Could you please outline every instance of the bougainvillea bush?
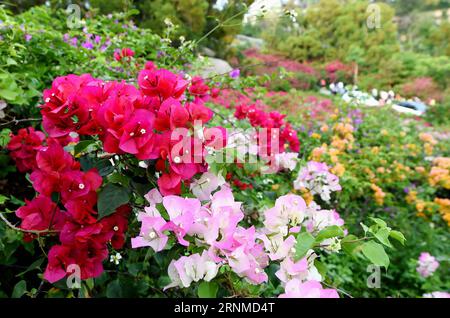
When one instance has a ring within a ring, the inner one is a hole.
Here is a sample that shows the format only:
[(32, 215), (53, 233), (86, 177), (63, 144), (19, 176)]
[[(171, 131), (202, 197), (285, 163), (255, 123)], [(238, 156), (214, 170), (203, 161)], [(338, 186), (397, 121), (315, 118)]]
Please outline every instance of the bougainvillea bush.
[[(13, 287), (13, 296), (136, 296), (153, 297), (190, 296), (339, 297), (348, 294), (333, 286), (327, 274), (325, 263), (330, 256), (347, 254), (362, 258), (386, 270), (390, 267), (386, 250), (404, 244), (405, 239), (402, 233), (391, 228), (380, 218), (367, 219), (362, 225), (366, 233), (359, 238), (348, 231), (345, 221), (335, 208), (338, 202), (335, 196), (342, 188), (338, 177), (325, 163), (312, 160), (306, 163), (297, 158), (302, 144), (297, 132), (281, 112), (265, 110), (256, 104), (241, 104), (232, 109), (222, 108), (229, 113), (228, 118), (208, 107), (218, 96), (221, 89), (197, 76), (189, 77), (177, 71), (160, 68), (157, 61), (145, 63), (134, 81), (101, 80), (88, 74), (59, 76), (43, 93), (39, 108), (42, 119), (42, 129), (30, 127), (20, 129), (7, 138), (6, 149), (33, 189), (25, 197), (1, 196), (7, 213), (3, 213), (4, 259), (13, 273), (17, 266), (26, 268), (17, 276), (23, 278), (13, 286), (5, 280), (5, 293)], [(244, 170), (256, 179), (280, 173), (301, 195), (288, 191), (266, 201), (256, 209), (247, 195), (254, 186), (240, 178)], [(115, 53), (116, 60), (134, 60), (133, 49), (125, 48)]]

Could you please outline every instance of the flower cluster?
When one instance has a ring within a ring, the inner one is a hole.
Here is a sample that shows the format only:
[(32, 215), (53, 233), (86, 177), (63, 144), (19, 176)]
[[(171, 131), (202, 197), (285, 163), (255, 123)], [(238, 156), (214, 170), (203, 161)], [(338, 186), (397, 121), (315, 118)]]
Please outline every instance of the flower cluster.
[(325, 201), (325, 202), (329, 202), (331, 193), (335, 191), (340, 191), (341, 187), (339, 184), (339, 178), (335, 175), (329, 172), (328, 166), (324, 163), (311, 161), (307, 163), (307, 166), (301, 169), (296, 180), (294, 182), (294, 189), (300, 190), (304, 188), (310, 191), (313, 195), (316, 194), (320, 195), (321, 199)]
[[(38, 192), (38, 196), (17, 210), (16, 214), (21, 220), (20, 228), (26, 232), (24, 240), (31, 240), (37, 235), (45, 235), (59, 232), (59, 239), (61, 244), (52, 246), (48, 254), (48, 264), (43, 277), (52, 283), (65, 277), (71, 265), (79, 266), (81, 279), (85, 279), (99, 276), (103, 271), (102, 263), (108, 256), (107, 242), (111, 242), (112, 248), (119, 249), (124, 245), (124, 234), (127, 229), (128, 222), (127, 218), (131, 208), (122, 205), (113, 215), (98, 220), (96, 211), (97, 195), (96, 191), (102, 185), (102, 178), (95, 169), (87, 171), (81, 171), (80, 164), (68, 153), (62, 147), (57, 140), (51, 138), (47, 139), (47, 146), (36, 144), (44, 142), (43, 132), (35, 132), (30, 127), (28, 138), (35, 137), (33, 148), (28, 148), (30, 143), (25, 136), (26, 143), (22, 145), (23, 151), (28, 150), (30, 155), (28, 162), (33, 164), (28, 168), (32, 171), (30, 176), (34, 189)], [(15, 150), (18, 138), (23, 138), (27, 131), (22, 129), (18, 135), (12, 138), (8, 148)], [(23, 156), (18, 156), (17, 165), (22, 164)], [(52, 199), (56, 193), (58, 199)], [(61, 210), (60, 205), (65, 209)]]
[(272, 142), (271, 140), (278, 137), (278, 140), (275, 141), (279, 143), (279, 152), (284, 152), (288, 146), (292, 151), (297, 152), (300, 150), (300, 143), (296, 132), (289, 123), (284, 120), (286, 116), (276, 111), (266, 112), (257, 104), (241, 104), (236, 106), (235, 117), (240, 120), (247, 119), (253, 128), (263, 128), (267, 129), (267, 148), (266, 152), (270, 157)]
[[(299, 260), (295, 260), (296, 249), (294, 247), (296, 244), (295, 234), (304, 229), (311, 233), (316, 233), (332, 225), (341, 226), (345, 223), (334, 210), (322, 210), (320, 206), (312, 201), (308, 206), (301, 196), (290, 194), (278, 198), (275, 203), (275, 206), (264, 213), (264, 228), (260, 230), (260, 238), (264, 243), (265, 248), (271, 260), (280, 262), (280, 268), (275, 274), (281, 281), (285, 289), (285, 294), (280, 297), (302, 297), (307, 295), (310, 288), (312, 293), (316, 293), (314, 297), (337, 297), (336, 290), (322, 290), (321, 286), (318, 282), (322, 281), (322, 277), (314, 265), (314, 261), (317, 257), (313, 250), (309, 250), (306, 256)], [(339, 238), (335, 237), (322, 241), (321, 245), (326, 250), (331, 252), (340, 250)]]
[[(157, 181), (163, 195), (180, 194), (181, 182), (190, 180), (195, 174), (207, 171), (204, 156), (208, 149), (217, 149), (223, 147), (226, 142), (226, 135), (222, 127), (202, 128), (212, 117), (213, 112), (204, 105), (202, 99), (207, 92), (204, 88), (204, 83), (197, 78), (189, 90), (199, 95), (192, 101), (181, 104), (189, 82), (177, 75), (165, 69), (158, 69), (151, 63), (147, 63), (145, 69), (140, 72), (138, 77), (139, 89), (132, 85), (122, 82), (105, 82), (85, 74), (80, 76), (70, 75), (55, 79), (51, 89), (44, 91), (44, 103), (41, 107), (44, 128), (51, 137), (63, 137), (75, 133), (79, 135), (98, 135), (106, 152), (114, 154), (131, 154), (140, 160), (156, 159), (156, 166), (162, 175)], [(129, 56), (128, 51), (121, 50), (120, 56)]]
[[(267, 281), (268, 277), (264, 269), (268, 266), (270, 261), (280, 262), (280, 268), (276, 274), (286, 288), (285, 294), (280, 297), (338, 297), (335, 290), (322, 289), (320, 282), (322, 277), (314, 265), (314, 261), (317, 257), (313, 250), (309, 250), (306, 256), (299, 260), (294, 260), (296, 239), (295, 235), (303, 229), (315, 234), (329, 226), (342, 226), (344, 222), (335, 211), (321, 209), (317, 204), (311, 203), (308, 207), (302, 197), (292, 194), (283, 196), (277, 199), (274, 207), (264, 212), (264, 227), (257, 229), (253, 226), (245, 228), (239, 224), (244, 218), (240, 202), (236, 202), (229, 186), (208, 172), (201, 179), (208, 183), (206, 192), (201, 192), (200, 198), (205, 199), (203, 204), (198, 198), (184, 198), (172, 195), (163, 197), (156, 189), (151, 190), (145, 197), (151, 205), (138, 215), (138, 219), (141, 223), (140, 235), (132, 239), (132, 248), (151, 247), (154, 251), (159, 252), (165, 249), (172, 234), (180, 245), (187, 247), (193, 244), (202, 251), (171, 261), (168, 272), (172, 282), (165, 288), (178, 287), (189, 287), (191, 283), (202, 280), (209, 281), (217, 275), (220, 267), (227, 265), (232, 271), (252, 284), (260, 284)], [(330, 252), (340, 250), (338, 237), (336, 237), (321, 241), (321, 247)], [(161, 205), (167, 212), (168, 217), (163, 217), (157, 205)], [(221, 188), (211, 195), (219, 187)]]
[(430, 170), (428, 178), (430, 185), (435, 186), (441, 186), (446, 189), (450, 189), (450, 158), (446, 157), (439, 157), (434, 159), (432, 168)]
[(13, 135), (10, 141), (7, 146), (7, 148), (10, 152), (10, 157), (14, 160), (19, 171), (23, 173), (31, 171), (37, 168), (36, 157), (37, 152), (42, 148), (45, 138), (45, 134), (39, 131), (35, 131), (33, 127), (30, 127), (26, 129), (20, 129), (17, 135)]
[(439, 262), (436, 259), (436, 258), (431, 255), (427, 252), (422, 252), (424, 253), (421, 253), (418, 260), (418, 264), (417, 271), (421, 276), (425, 278), (431, 276), (436, 270), (439, 266)]
[[(256, 235), (254, 227), (246, 229), (237, 224), (244, 218), (240, 202), (235, 202), (231, 189), (224, 184), (220, 190), (213, 194), (207, 204), (202, 205), (200, 200), (195, 198), (182, 198), (178, 196), (167, 196), (163, 198), (155, 192), (148, 194), (150, 206), (145, 208), (145, 212), (139, 214), (138, 218), (142, 223), (140, 235), (132, 240), (132, 248), (150, 246), (157, 252), (163, 250), (168, 240), (167, 233), (173, 233), (180, 245), (187, 246), (194, 244), (207, 247), (202, 254), (195, 254), (172, 261), (169, 267), (169, 276), (173, 282), (165, 288), (177, 286), (188, 287), (192, 281), (196, 281), (200, 279), (211, 280), (217, 273), (218, 267), (227, 263), (235, 273), (253, 283), (261, 283), (267, 280), (267, 276), (262, 269), (268, 265), (268, 258), (263, 252), (263, 245), (256, 242)], [(161, 202), (169, 216), (168, 220), (163, 218), (156, 207)]]

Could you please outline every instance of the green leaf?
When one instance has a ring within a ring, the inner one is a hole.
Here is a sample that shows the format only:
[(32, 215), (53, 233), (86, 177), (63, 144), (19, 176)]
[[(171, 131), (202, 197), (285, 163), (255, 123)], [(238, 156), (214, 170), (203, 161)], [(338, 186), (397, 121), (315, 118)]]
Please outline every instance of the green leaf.
[(315, 240), (316, 243), (319, 243), (326, 239), (327, 239), (340, 236), (344, 236), (344, 232), (343, 231), (339, 226), (335, 225), (331, 226), (330, 226), (320, 231), (317, 236)]
[(317, 258), (314, 262), (314, 266), (315, 266), (319, 273), (322, 277), (326, 277), (327, 269), (326, 265), (318, 260)]
[(88, 156), (84, 156), (79, 159), (83, 171), (87, 171), (93, 168), (96, 168), (101, 176), (104, 177), (110, 174), (114, 171), (114, 167), (108, 159), (103, 159), (97, 160)]
[(90, 152), (96, 149), (95, 144), (96, 146), (96, 141), (94, 140), (85, 140), (80, 142), (74, 146), (74, 152), (75, 156), (83, 152)]
[(365, 234), (367, 234), (367, 233), (369, 229), (366, 225), (361, 222), (360, 225), (361, 225), (363, 229)]
[(341, 242), (341, 246), (344, 251), (345, 252), (349, 255), (353, 255), (358, 247), (361, 246), (361, 242), (357, 241), (358, 239), (359, 238), (354, 235), (348, 235), (342, 239)]
[(389, 247), (393, 247), (392, 246), (389, 240), (389, 236), (391, 231), (389, 228), (382, 228), (375, 233), (375, 237), (383, 244)]
[(7, 201), (9, 200), (8, 197), (5, 196), (0, 194), (0, 205), (2, 205)]
[(385, 267), (387, 269), (389, 265), (389, 258), (385, 251), (383, 246), (380, 244), (373, 241), (365, 242), (362, 246), (362, 252), (374, 265), (381, 266)]
[(392, 230), (390, 233), (390, 237), (398, 241), (399, 241), (403, 246), (406, 240), (405, 236), (400, 232), (395, 230)]
[(27, 288), (25, 280), (22, 280), (18, 282), (14, 287), (11, 298), (19, 298), (23, 296), (26, 292), (26, 288)]
[(7, 128), (5, 128), (0, 131), (0, 148), (5, 148), (9, 142), (11, 138), (11, 130)]
[(107, 184), (100, 192), (98, 198), (98, 209), (99, 219), (114, 213), (117, 208), (129, 202), (130, 197), (130, 193), (128, 189), (115, 184)]
[(381, 227), (387, 227), (387, 223), (381, 219), (372, 217), (370, 217), (371, 220), (375, 222), (375, 223)]
[(217, 294), (218, 288), (218, 287), (217, 283), (213, 282), (209, 282), (203, 281), (198, 287), (198, 294), (199, 298), (215, 298)]
[(37, 269), (39, 269), (43, 262), (44, 262), (45, 258), (39, 258), (39, 259), (35, 261), (24, 271), (16, 275), (16, 277), (18, 277), (30, 271)]
[(123, 295), (121, 285), (119, 280), (118, 279), (108, 284), (106, 291), (106, 294), (107, 298), (119, 298), (123, 297)]
[(314, 244), (315, 240), (315, 238), (308, 232), (303, 232), (298, 234), (297, 238), (297, 242), (295, 248), (295, 254), (294, 259), (295, 261), (299, 260), (305, 256), (308, 250), (312, 248)]

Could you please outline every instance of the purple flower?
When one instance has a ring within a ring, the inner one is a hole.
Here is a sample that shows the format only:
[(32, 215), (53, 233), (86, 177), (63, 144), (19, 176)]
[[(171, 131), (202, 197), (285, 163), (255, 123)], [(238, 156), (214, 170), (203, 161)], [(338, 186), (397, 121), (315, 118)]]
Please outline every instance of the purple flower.
[(70, 44), (75, 47), (77, 46), (78, 40), (75, 36), (74, 39), (73, 37), (70, 41)]
[(28, 42), (32, 39), (32, 35), (28, 34), (24, 34), (26, 35), (24, 37), (26, 42)]
[(240, 75), (240, 70), (238, 69), (233, 69), (229, 74), (230, 77), (234, 79), (238, 78)]
[(422, 252), (419, 257), (418, 262), (417, 271), (421, 276), (425, 278), (431, 276), (436, 270), (439, 266), (440, 265), (439, 263), (434, 256), (430, 255), (430, 253), (426, 252)]
[(97, 35), (96, 35), (94, 39), (94, 41), (97, 45), (98, 44), (101, 42), (101, 36)]
[(68, 33), (65, 33), (63, 36), (63, 41), (67, 43), (69, 42), (69, 39), (70, 37)]
[(90, 50), (93, 49), (93, 44), (89, 41), (87, 41), (83, 43), (82, 46), (82, 47)]

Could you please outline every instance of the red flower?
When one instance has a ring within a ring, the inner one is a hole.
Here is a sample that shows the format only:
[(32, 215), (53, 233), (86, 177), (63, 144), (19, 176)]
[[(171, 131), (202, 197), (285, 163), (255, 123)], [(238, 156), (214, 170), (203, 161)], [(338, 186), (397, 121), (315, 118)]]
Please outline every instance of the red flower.
[(189, 88), (189, 93), (194, 96), (196, 100), (207, 100), (209, 96), (209, 90), (210, 90), (209, 86), (205, 84), (204, 79), (199, 76), (194, 76), (191, 81), (191, 85)]
[(66, 222), (63, 227), (59, 237), (62, 244), (67, 245), (76, 245), (85, 244), (91, 241), (99, 243), (107, 243), (104, 241), (98, 239), (102, 230), (102, 226), (100, 223), (88, 224), (85, 225), (72, 222)]
[(30, 201), (26, 200), (26, 204), (18, 209), (16, 212), (16, 216), (23, 220), (20, 225), (20, 228), (27, 230), (41, 231), (49, 229), (56, 230), (60, 230), (65, 220), (64, 215), (56, 205), (50, 198), (41, 195)]
[(92, 102), (92, 96), (86, 92), (80, 92), (81, 88), (87, 86), (99, 86), (101, 81), (94, 79), (88, 73), (80, 76), (71, 74), (66, 76), (56, 78), (52, 84), (52, 88), (44, 91), (44, 103), (41, 107), (41, 113), (43, 117), (43, 127), (51, 137), (60, 137), (65, 136), (74, 131), (80, 130), (82, 126), (90, 121), (90, 115), (97, 104)]
[(91, 192), (86, 195), (78, 198), (74, 200), (67, 201), (64, 205), (67, 211), (68, 215), (75, 222), (82, 224), (92, 224), (97, 222), (97, 212), (94, 208), (97, 202), (97, 192)]
[[(155, 116), (150, 111), (142, 109), (137, 109), (134, 113), (129, 122), (125, 125), (120, 133), (120, 137), (118, 145), (121, 150), (127, 153), (134, 154), (139, 160), (152, 159), (156, 159), (157, 157), (156, 150), (157, 152), (156, 143), (155, 144), (156, 138), (153, 131)], [(119, 136), (119, 133), (115, 132), (114, 138)]]
[(39, 131), (35, 131), (33, 127), (28, 128), (20, 129), (17, 135), (13, 135), (10, 141), (7, 146), (7, 149), (11, 152), (10, 155), (16, 163), (17, 167), (20, 172), (25, 172), (33, 170), (37, 168), (36, 157), (38, 150), (42, 148), (42, 145), (45, 139), (45, 134)]
[(199, 121), (203, 124), (208, 123), (206, 122), (210, 121), (213, 116), (213, 111), (207, 107), (201, 102), (194, 102), (190, 103), (186, 103), (186, 107), (189, 112), (191, 122)]
[(163, 196), (179, 194), (181, 191), (181, 177), (177, 174), (175, 172), (171, 171), (170, 173), (165, 173), (161, 175), (157, 182), (160, 191)]
[(145, 64), (144, 68), (147, 70), (154, 71), (152, 70), (156, 70), (156, 65), (152, 62), (151, 61), (147, 61)]
[(120, 61), (124, 58), (126, 57), (130, 58), (134, 56), (135, 54), (135, 52), (129, 48), (123, 48), (120, 50), (115, 50), (114, 55), (114, 57), (116, 61)]
[(65, 172), (61, 175), (60, 182), (60, 190), (63, 203), (72, 200), (85, 196), (90, 192), (94, 192), (102, 185), (102, 179), (95, 168), (85, 173), (80, 171), (69, 171)]
[(131, 208), (127, 205), (124, 205), (116, 209), (115, 213), (107, 217), (103, 218), (100, 222), (102, 226), (102, 232), (103, 237), (106, 241), (110, 241), (113, 248), (116, 249), (121, 249), (125, 242), (125, 233), (128, 228), (128, 217), (131, 212)]
[(54, 192), (59, 192), (60, 188), (60, 181), (61, 173), (70, 170), (75, 170), (80, 168), (79, 163), (73, 160), (73, 158), (69, 153), (65, 152), (61, 145), (55, 139), (48, 139), (48, 146), (40, 149), (36, 157), (37, 168), (30, 176), (34, 189), (40, 193), (49, 196)]
[(86, 244), (66, 245), (56, 245), (51, 248), (48, 255), (49, 261), (43, 277), (51, 283), (53, 283), (65, 277), (69, 270), (74, 270), (74, 268), (69, 268), (70, 265), (77, 266), (80, 270), (80, 278), (83, 280), (100, 276), (103, 271), (103, 266), (102, 262), (108, 257), (108, 251), (105, 245), (96, 243), (92, 241), (88, 241)]
[(155, 70), (149, 70), (145, 69), (140, 72), (138, 76), (138, 80), (139, 86), (143, 93), (149, 96), (155, 96), (159, 97), (161, 102), (171, 97), (178, 99), (182, 96), (189, 83), (188, 81), (184, 80), (180, 77), (167, 70), (163, 69)]

